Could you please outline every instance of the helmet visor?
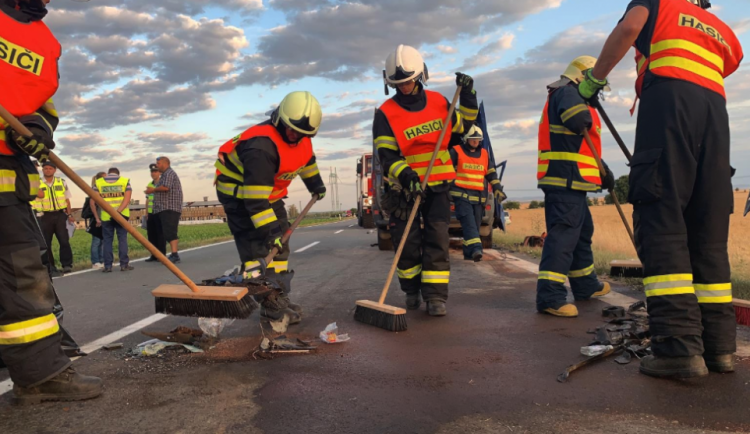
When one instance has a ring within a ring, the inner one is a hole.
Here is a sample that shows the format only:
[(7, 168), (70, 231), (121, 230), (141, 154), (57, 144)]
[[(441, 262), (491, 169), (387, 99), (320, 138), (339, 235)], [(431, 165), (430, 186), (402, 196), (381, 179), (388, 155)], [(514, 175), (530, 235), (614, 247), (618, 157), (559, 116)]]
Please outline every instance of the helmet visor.
[(311, 137), (316, 135), (315, 129), (310, 123), (310, 117), (304, 117), (298, 120), (290, 119), (284, 120), (285, 124), (298, 132), (306, 135)]
[(388, 76), (389, 81), (394, 82), (407, 80), (415, 76), (415, 71), (406, 71), (399, 65), (396, 69), (395, 73)]

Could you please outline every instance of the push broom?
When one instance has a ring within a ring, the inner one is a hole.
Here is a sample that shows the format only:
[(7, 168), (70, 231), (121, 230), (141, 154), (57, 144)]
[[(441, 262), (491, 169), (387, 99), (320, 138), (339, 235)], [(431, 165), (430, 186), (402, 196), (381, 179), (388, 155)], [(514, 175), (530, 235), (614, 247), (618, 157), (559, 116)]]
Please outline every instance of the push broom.
[[(249, 317), (257, 306), (251, 297), (244, 297), (248, 292), (247, 288), (207, 286), (198, 286), (170, 261), (123, 217), (54, 153), (50, 152), (49, 159), (54, 164), (74, 183), (90, 197), (108, 214), (176, 276), (182, 281), (185, 285), (161, 285), (151, 293), (156, 297), (156, 312), (180, 316), (189, 316), (243, 319)], [(17, 132), (27, 137), (32, 137), (32, 133), (3, 107), (0, 105), (0, 116)]]
[[(623, 151), (630, 164), (632, 156), (614, 126), (604, 109), (598, 101), (595, 101), (593, 105), (597, 108), (602, 118), (615, 139)], [(738, 299), (734, 299), (733, 302), (736, 315), (736, 322), (741, 325), (750, 326), (750, 301)], [(612, 261), (611, 266), (613, 271), (619, 265), (621, 274), (626, 275), (633, 275), (637, 272), (637, 277), (642, 277), (642, 264), (638, 261)]]
[[(356, 304), (354, 319), (360, 322), (378, 327), (390, 331), (405, 331), (407, 327), (405, 309), (384, 304), (388, 292), (396, 270), (398, 262), (403, 251), (411, 228), (419, 209), (421, 202), (421, 196), (417, 196), (408, 220), (385, 283), (378, 301), (358, 300)], [(458, 86), (456, 90), (441, 131), (439, 138), (436, 143), (430, 162), (421, 185), (423, 191), (426, 191), (429, 178), (447, 131), (446, 127), (450, 122), (459, 98), (462, 87)]]

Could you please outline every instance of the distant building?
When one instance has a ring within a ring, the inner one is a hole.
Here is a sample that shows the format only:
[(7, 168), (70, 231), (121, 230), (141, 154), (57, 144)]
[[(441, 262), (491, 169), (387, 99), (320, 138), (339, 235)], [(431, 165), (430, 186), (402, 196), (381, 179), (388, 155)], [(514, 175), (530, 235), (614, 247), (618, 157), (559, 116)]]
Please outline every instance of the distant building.
[[(212, 222), (226, 222), (226, 216), (222, 204), (217, 200), (209, 201), (206, 196), (203, 201), (183, 202), (183, 211), (181, 217), (181, 222), (195, 222), (191, 224), (197, 224), (203, 222), (207, 223)], [(135, 226), (140, 226), (142, 218), (146, 213), (146, 206), (138, 200), (132, 200), (130, 207), (130, 223)], [(78, 229), (85, 229), (85, 223), (81, 218), (81, 208), (73, 208), (73, 215), (76, 221), (76, 225)]]

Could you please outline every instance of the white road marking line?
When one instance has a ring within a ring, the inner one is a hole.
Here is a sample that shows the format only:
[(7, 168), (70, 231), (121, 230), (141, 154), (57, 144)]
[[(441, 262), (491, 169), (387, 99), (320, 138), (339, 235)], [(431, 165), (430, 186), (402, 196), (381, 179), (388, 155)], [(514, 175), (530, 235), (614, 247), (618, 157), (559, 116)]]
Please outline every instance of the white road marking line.
[(340, 230), (334, 233), (337, 234), (341, 233), (345, 230), (342, 230), (344, 229)]
[[(163, 314), (155, 314), (142, 320), (141, 320), (124, 328), (105, 336), (85, 345), (81, 348), (83, 352), (92, 353), (98, 350), (103, 346), (114, 342), (141, 329), (159, 321), (168, 316)], [(10, 379), (0, 382), (0, 396), (12, 390), (13, 385), (12, 381)]]
[(351, 226), (347, 226), (350, 228), (354, 227), (356, 225), (349, 225)]
[(315, 246), (321, 242), (317, 241), (310, 244), (295, 251), (294, 252), (294, 253), (298, 253), (303, 252)]

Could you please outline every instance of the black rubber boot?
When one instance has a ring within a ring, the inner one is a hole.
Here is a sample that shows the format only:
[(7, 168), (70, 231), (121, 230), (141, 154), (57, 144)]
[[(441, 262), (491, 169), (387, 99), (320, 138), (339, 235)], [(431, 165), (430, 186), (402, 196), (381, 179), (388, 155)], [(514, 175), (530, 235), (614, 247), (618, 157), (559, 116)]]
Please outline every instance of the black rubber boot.
[(78, 373), (71, 366), (55, 377), (37, 386), (31, 387), (21, 387), (14, 385), (13, 389), (15, 396), (14, 404), (19, 405), (25, 405), (38, 404), (48, 401), (77, 401), (91, 399), (99, 396), (102, 392), (102, 382), (100, 378), (91, 376), (85, 376)]
[(272, 309), (261, 306), (260, 314), (261, 318), (268, 321), (272, 321), (276, 322), (282, 320), (284, 315), (289, 315), (289, 325), (297, 324), (301, 322), (301, 317), (298, 313), (293, 310), (289, 308), (279, 309)]
[(406, 308), (409, 310), (417, 310), (420, 308), (422, 301), (420, 292), (415, 294), (407, 294), (406, 297)]
[(650, 355), (642, 359), (640, 365), (640, 372), (649, 376), (661, 378), (691, 378), (700, 377), (708, 375), (708, 370), (702, 356), (677, 357), (661, 357)]
[(284, 299), (287, 304), (288, 308), (300, 315), (302, 315), (303, 311), (303, 308), (299, 305), (295, 303), (292, 302), (287, 294), (283, 294), (281, 297)]
[(443, 316), (447, 315), (446, 302), (439, 300), (433, 300), (427, 302), (428, 315), (433, 316)]
[(475, 251), (472, 256), (472, 260), (475, 262), (479, 262), (482, 260), (483, 256), (482, 252), (478, 251)]
[(710, 371), (718, 373), (729, 373), (734, 372), (734, 365), (735, 359), (734, 354), (718, 355), (714, 355), (704, 354), (703, 358), (708, 369)]

